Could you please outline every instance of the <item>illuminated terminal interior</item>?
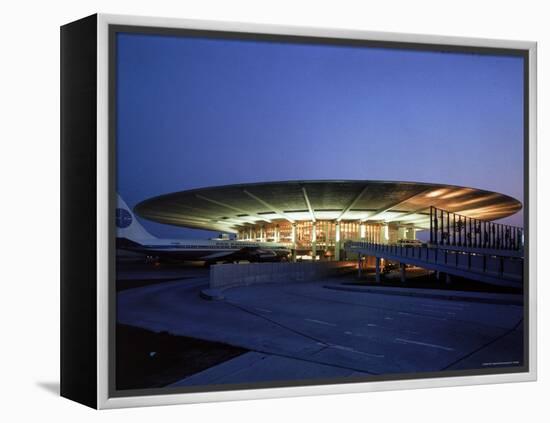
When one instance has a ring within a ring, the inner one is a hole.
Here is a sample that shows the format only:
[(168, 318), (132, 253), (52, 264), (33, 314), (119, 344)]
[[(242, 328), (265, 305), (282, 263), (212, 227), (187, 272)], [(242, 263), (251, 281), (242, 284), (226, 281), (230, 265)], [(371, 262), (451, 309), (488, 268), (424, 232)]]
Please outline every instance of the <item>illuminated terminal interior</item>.
[(161, 223), (234, 234), (237, 240), (284, 244), (292, 250), (293, 256), (305, 259), (328, 259), (341, 260), (343, 252), (343, 242), (360, 240), (385, 244), (416, 239), (417, 231), (430, 229), (430, 207), (435, 207), (484, 221), (491, 221), (512, 215), (521, 209), (521, 202), (504, 194), (471, 188), (447, 185), (404, 182), (362, 181), (284, 181), (209, 187), (172, 193), (143, 201), (135, 207), (136, 213), (142, 217)]
[(415, 239), (416, 228), (391, 224), (375, 223), (362, 223), (355, 221), (315, 220), (297, 221), (293, 224), (284, 220), (272, 221), (274, 222), (254, 224), (238, 230), (237, 240), (281, 243), (287, 245), (295, 250), (297, 255), (303, 258), (329, 258), (335, 255), (336, 246), (341, 246), (344, 241), (351, 240), (364, 240), (370, 242), (389, 243), (396, 242), (401, 239)]

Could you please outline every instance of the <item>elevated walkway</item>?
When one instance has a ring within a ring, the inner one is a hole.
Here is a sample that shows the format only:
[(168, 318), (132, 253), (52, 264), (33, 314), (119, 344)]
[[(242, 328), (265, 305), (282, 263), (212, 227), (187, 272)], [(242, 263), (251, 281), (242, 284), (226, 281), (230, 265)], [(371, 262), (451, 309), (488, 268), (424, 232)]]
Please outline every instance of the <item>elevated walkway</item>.
[(522, 287), (523, 283), (523, 274), (524, 260), (521, 253), (517, 251), (463, 248), (452, 246), (445, 247), (440, 245), (434, 246), (430, 245), (424, 246), (406, 246), (382, 244), (366, 242), (350, 242), (345, 243), (345, 250), (362, 256), (371, 256), (376, 257), (377, 280), (379, 278), (381, 258), (401, 263), (402, 279), (405, 275), (405, 264), (413, 265), (443, 273), (501, 286)]

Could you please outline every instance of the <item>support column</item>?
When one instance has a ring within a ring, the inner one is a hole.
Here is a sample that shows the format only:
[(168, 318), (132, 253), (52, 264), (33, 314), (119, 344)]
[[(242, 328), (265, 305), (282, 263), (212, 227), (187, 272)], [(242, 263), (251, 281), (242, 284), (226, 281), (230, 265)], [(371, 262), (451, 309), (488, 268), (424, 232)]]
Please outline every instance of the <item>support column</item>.
[(376, 257), (376, 266), (375, 264), (376, 270), (376, 283), (380, 283), (381, 279), (380, 272), (380, 261), (381, 261), (380, 257)]
[(312, 260), (315, 261), (316, 259), (317, 252), (316, 247), (316, 222), (313, 222), (312, 225), (311, 239), (312, 243)]
[(276, 225), (274, 231), (274, 242), (279, 243), (280, 241), (280, 236), (279, 227), (280, 226)]
[(358, 279), (361, 279), (362, 275), (362, 256), (360, 252), (358, 255)]
[(338, 222), (336, 222), (335, 229), (335, 260), (338, 261), (340, 260), (340, 223)]
[(431, 245), (434, 241), (434, 238), (433, 233), (434, 235), (433, 226), (433, 206), (430, 206), (430, 243)]
[(455, 246), (456, 246), (456, 215), (457, 214), (453, 213), (453, 217), (452, 234), (452, 245)]
[(433, 236), (431, 236), (431, 243), (438, 244), (438, 222), (437, 211), (434, 207), (433, 212), (433, 221), (431, 227), (431, 231), (433, 234)]
[(408, 230), (409, 229), (403, 226), (399, 226), (398, 229), (398, 240), (407, 239), (408, 239), (407, 234)]
[(445, 228), (446, 224), (446, 220), (444, 214), (445, 213), (442, 209), (440, 215), (441, 222), (441, 226), (440, 241), (441, 245), (446, 245), (446, 234), (447, 232)]
[(451, 244), (451, 237), (450, 220), (450, 216), (449, 212), (446, 212), (447, 220), (447, 230), (446, 234), (447, 240), (446, 244), (449, 245)]
[(389, 229), (387, 224), (384, 224), (380, 226), (379, 243), (384, 244), (388, 244), (389, 236)]
[(292, 262), (296, 262), (296, 223), (293, 223), (292, 226), (291, 238), (292, 244)]
[(366, 225), (365, 223), (361, 223), (360, 226), (360, 239), (363, 240), (366, 238)]
[(406, 283), (406, 272), (405, 263), (400, 263), (400, 277), (401, 283)]

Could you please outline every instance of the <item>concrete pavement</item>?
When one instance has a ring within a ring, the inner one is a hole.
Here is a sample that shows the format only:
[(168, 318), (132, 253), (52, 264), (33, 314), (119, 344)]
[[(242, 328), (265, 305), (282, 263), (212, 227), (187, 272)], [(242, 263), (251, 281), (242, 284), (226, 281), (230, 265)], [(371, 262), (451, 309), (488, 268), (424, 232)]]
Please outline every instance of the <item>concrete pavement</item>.
[(340, 279), (303, 283), (267, 284), (224, 290), (224, 301), (208, 301), (200, 298), (200, 291), (208, 286), (207, 277), (170, 282), (123, 291), (118, 294), (118, 322), (158, 331), (165, 330), (172, 333), (225, 343), (246, 348), (253, 351), (178, 382), (177, 386), (262, 381), (311, 379), (360, 375), (437, 371), (445, 369), (485, 368), (505, 363), (521, 363), (523, 306), (430, 298), (364, 293), (326, 289), (325, 284), (339, 283)]

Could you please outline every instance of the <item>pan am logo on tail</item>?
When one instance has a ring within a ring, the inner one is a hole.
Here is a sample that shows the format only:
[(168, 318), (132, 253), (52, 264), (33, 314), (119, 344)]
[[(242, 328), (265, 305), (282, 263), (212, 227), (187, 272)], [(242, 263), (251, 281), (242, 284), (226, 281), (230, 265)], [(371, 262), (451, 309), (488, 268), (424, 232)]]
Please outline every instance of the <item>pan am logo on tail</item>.
[(122, 208), (117, 208), (116, 211), (116, 226), (119, 228), (126, 228), (130, 226), (132, 222), (132, 217), (130, 213), (126, 210)]
[(152, 235), (143, 227), (121, 196), (117, 194), (117, 204), (115, 220), (118, 238), (125, 238), (135, 242), (142, 243), (156, 238)]

